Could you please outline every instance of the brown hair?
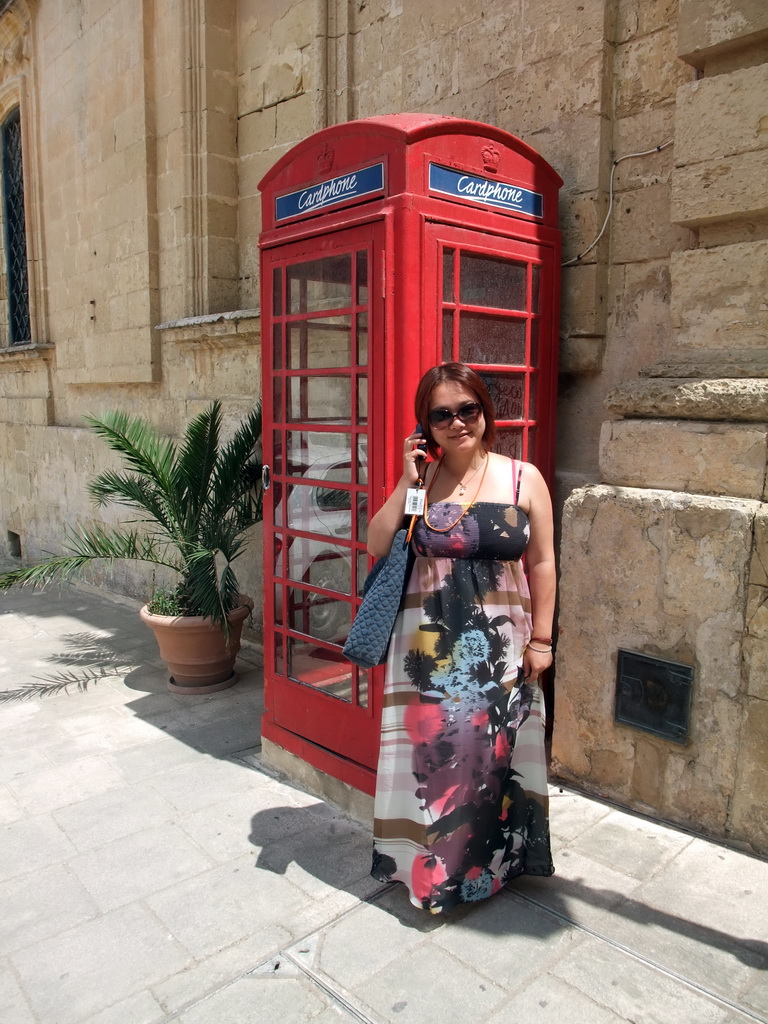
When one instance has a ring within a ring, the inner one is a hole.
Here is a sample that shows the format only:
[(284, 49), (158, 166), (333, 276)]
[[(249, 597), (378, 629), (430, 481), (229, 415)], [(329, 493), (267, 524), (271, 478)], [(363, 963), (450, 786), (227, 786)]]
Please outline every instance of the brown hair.
[(487, 449), (493, 446), (496, 438), (495, 412), (492, 400), (486, 386), (478, 374), (464, 363), (450, 362), (433, 367), (424, 374), (418, 386), (415, 398), (415, 410), (417, 421), (421, 424), (424, 435), (427, 440), (427, 450), (434, 459), (438, 456), (439, 447), (433, 436), (429, 422), (430, 400), (434, 389), (443, 383), (453, 383), (472, 393), (481, 407), (485, 421), (485, 431), (481, 440)]

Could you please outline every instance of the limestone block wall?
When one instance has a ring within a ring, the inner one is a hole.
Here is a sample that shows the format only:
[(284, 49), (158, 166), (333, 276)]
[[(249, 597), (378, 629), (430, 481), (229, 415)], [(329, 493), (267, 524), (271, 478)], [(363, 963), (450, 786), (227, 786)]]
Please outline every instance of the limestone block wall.
[(332, 115), (335, 96), (330, 96), (329, 83), (336, 78), (336, 29), (334, 16), (338, 5), (310, 0), (274, 0), (269, 5), (252, 0), (241, 0), (238, 6), (238, 42), (237, 97), (239, 176), (239, 249), (241, 306), (254, 308), (260, 306), (258, 237), (261, 230), (261, 196), (257, 184), (278, 159), (300, 140), (331, 123), (347, 119), (346, 111), (338, 117)]
[[(761, 618), (765, 594), (765, 506), (758, 501), (660, 490), (597, 485), (573, 492), (564, 510), (561, 597), (561, 638), (558, 654), (558, 680), (556, 720), (552, 765), (557, 774), (634, 808), (722, 838), (746, 842), (762, 852), (768, 851), (768, 809), (765, 805), (765, 744), (768, 739), (764, 682), (757, 683), (756, 666), (765, 667), (766, 635)], [(684, 745), (614, 722), (617, 657), (620, 648), (687, 664), (695, 668), (690, 735)], [(746, 636), (750, 655), (746, 663), (741, 652)]]
[(29, 171), (42, 177), (45, 197), (44, 221), (49, 308), (55, 316), (49, 327), (56, 334), (56, 378), (63, 384), (84, 384), (92, 381), (137, 383), (156, 380), (160, 370), (152, 326), (158, 321), (155, 218), (151, 199), (155, 169), (152, 134), (149, 128), (151, 87), (144, 8), (130, 4), (42, 5), (33, 26), (36, 65), (46, 73), (38, 75), (41, 147), (39, 165)]
[[(63, 526), (109, 520), (112, 513), (92, 508), (85, 487), (94, 470), (108, 466), (110, 455), (95, 441), (83, 427), (83, 416), (119, 407), (145, 416), (169, 435), (179, 435), (190, 418), (216, 396), (224, 399), (226, 430), (254, 404), (260, 389), (258, 318), (198, 324), (184, 343), (156, 329), (161, 322), (239, 308), (236, 3), (201, 0), (161, 5), (90, 0), (77, 5), (15, 0), (14, 8), (0, 19), (0, 105), (3, 111), (21, 101), (28, 249), (33, 285), (33, 344), (0, 350), (0, 539), (8, 551), (18, 541), (25, 562), (61, 549)], [(151, 570), (120, 564), (93, 576), (117, 591), (145, 597), (151, 585)], [(254, 596), (260, 613), (260, 542), (255, 530), (254, 543), (242, 563), (241, 582)]]
[[(553, 756), (553, 770), (563, 777), (588, 783), (590, 790), (641, 810), (722, 836), (731, 831), (730, 804), (738, 768), (738, 738), (742, 725), (744, 697), (741, 692), (740, 639), (745, 625), (745, 569), (749, 564), (757, 503), (645, 489), (599, 485), (575, 491), (564, 509), (561, 602), (569, 608), (591, 596), (589, 613), (562, 617), (557, 672), (569, 680), (566, 689), (558, 689)], [(617, 649), (621, 648), (651, 654), (695, 667), (690, 741), (683, 745), (613, 722)], [(621, 550), (621, 564), (613, 572), (607, 568)]]

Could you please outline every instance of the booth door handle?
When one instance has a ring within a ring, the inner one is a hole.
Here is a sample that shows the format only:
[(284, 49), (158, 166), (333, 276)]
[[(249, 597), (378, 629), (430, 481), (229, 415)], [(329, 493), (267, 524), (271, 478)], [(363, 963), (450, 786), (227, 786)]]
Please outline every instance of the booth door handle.
[(271, 470), (270, 465), (264, 464), (262, 468), (262, 487), (265, 492), (269, 490), (271, 486)]

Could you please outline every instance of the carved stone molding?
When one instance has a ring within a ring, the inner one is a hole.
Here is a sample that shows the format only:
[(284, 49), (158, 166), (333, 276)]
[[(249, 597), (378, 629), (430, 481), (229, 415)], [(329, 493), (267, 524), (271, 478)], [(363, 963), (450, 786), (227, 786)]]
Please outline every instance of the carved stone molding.
[[(182, 119), (184, 127), (183, 185), (186, 309), (196, 316), (213, 310), (237, 304), (236, 227), (236, 186), (226, 195), (218, 188), (216, 196), (211, 193), (211, 169), (219, 161), (235, 161), (237, 154), (236, 87), (233, 0), (185, 0), (181, 6), (183, 67), (183, 102)], [(229, 45), (222, 45), (222, 31), (219, 24), (227, 12), (232, 16)]]
[(322, 56), (322, 92), (325, 98), (325, 108), (324, 127), (350, 120), (353, 115), (352, 92), (352, 65), (349, 12), (349, 0), (321, 0), (323, 21), (325, 26), (325, 50)]
[(203, 150), (204, 130), (204, 44), (202, 40), (205, 0), (184, 0), (183, 9), (184, 39), (184, 108), (183, 113), (186, 135), (184, 163), (184, 194), (186, 277), (188, 293), (187, 306), (196, 315), (204, 310), (207, 298), (205, 284), (206, 264), (203, 234), (205, 217)]
[(660, 361), (641, 370), (639, 378), (623, 382), (609, 391), (604, 400), (605, 407), (615, 416), (643, 418), (747, 422), (768, 422), (768, 352), (758, 349), (748, 350), (719, 350), (679, 351)]
[(768, 378), (768, 351), (757, 349), (743, 351), (733, 350), (712, 350), (674, 354), (641, 370), (639, 376), (654, 378), (688, 378), (699, 379), (748, 378)]
[(157, 325), (156, 330), (161, 333), (165, 340), (182, 343), (215, 344), (221, 345), (230, 343), (243, 344), (258, 344), (260, 337), (260, 309), (246, 309), (183, 318)]
[(612, 389), (605, 398), (605, 407), (616, 416), (662, 419), (710, 420), (740, 422), (768, 422), (768, 378), (754, 378), (695, 379), (687, 378), (647, 378), (625, 382)]
[(30, 57), (30, 31), (32, 14), (28, 0), (16, 0), (9, 4), (5, 4), (0, 12), (0, 79), (17, 72), (19, 65)]

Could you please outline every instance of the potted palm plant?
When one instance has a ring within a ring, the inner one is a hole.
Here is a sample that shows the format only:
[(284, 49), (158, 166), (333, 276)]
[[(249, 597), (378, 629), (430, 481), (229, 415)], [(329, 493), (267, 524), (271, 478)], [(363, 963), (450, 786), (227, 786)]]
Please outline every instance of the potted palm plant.
[(66, 533), (65, 552), (40, 564), (0, 574), (0, 589), (28, 585), (37, 586), (72, 576), (97, 559), (110, 563), (122, 559), (146, 562), (172, 571), (176, 578), (172, 589), (156, 593), (139, 614), (154, 631), (171, 675), (169, 688), (183, 693), (206, 692), (232, 685), (243, 624), (253, 607), (251, 599), (241, 594), (232, 564), (243, 552), (246, 531), (262, 518), (261, 465), (256, 451), (261, 439), (261, 411), (258, 405), (240, 424), (232, 437), (223, 445), (220, 440), (222, 419), (221, 402), (215, 401), (189, 423), (180, 442), (162, 435), (144, 419), (115, 410), (101, 418), (87, 417), (88, 424), (121, 458), (122, 468), (101, 473), (88, 484), (88, 492), (97, 505), (117, 504), (131, 509), (136, 516), (115, 527), (80, 528)]

